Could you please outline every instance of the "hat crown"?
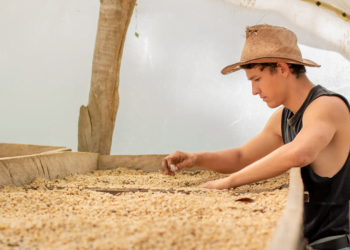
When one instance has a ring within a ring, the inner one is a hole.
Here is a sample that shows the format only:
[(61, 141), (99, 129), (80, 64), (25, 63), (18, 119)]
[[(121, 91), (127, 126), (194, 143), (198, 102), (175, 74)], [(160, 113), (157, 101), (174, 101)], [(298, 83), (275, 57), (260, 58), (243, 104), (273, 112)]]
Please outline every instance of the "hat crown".
[(242, 52), (240, 61), (243, 62), (253, 60), (257, 58), (272, 57), (279, 58), (283, 58), (295, 60), (300, 61), (302, 60), (302, 55), (300, 50), (297, 44), (297, 38), (295, 34), (291, 31), (287, 29), (280, 27), (268, 25), (254, 25), (256, 26), (246, 27), (246, 40)]

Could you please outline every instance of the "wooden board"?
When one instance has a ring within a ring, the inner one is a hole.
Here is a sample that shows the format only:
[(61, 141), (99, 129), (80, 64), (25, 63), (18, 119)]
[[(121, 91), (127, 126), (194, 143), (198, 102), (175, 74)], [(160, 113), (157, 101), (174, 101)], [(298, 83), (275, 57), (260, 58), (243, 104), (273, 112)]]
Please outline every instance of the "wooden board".
[[(0, 158), (0, 188), (4, 186), (21, 186), (29, 184), (34, 180), (39, 177), (51, 180), (59, 178), (63, 178), (73, 173), (86, 174), (98, 169), (103, 170), (113, 169), (121, 167), (149, 172), (161, 170), (161, 163), (166, 154), (156, 155), (116, 155), (112, 156), (106, 155), (100, 155), (96, 153), (85, 153), (63, 152), (67, 149), (63, 147), (45, 153), (15, 157)], [(288, 199), (282, 215), (277, 225), (276, 230), (271, 240), (266, 249), (271, 250), (298, 250), (305, 249), (307, 242), (303, 235), (303, 211), (304, 193), (302, 180), (300, 174), (300, 168), (293, 168), (290, 173), (290, 181)], [(149, 192), (149, 189), (88, 189), (93, 191), (110, 193), (115, 195), (127, 192)], [(268, 192), (272, 190), (231, 190), (227, 192), (242, 193), (250, 193)], [(168, 192), (173, 193), (177, 192), (190, 193), (187, 191), (163, 190), (151, 190), (153, 192)], [(194, 168), (193, 170), (197, 170), (200, 168)]]
[[(119, 167), (136, 170), (142, 170), (145, 172), (156, 172), (162, 169), (162, 161), (164, 157), (168, 156), (168, 154), (161, 154), (157, 155), (100, 155), (99, 160), (99, 170), (108, 170), (115, 169)], [(195, 167), (190, 169), (186, 169), (186, 171), (205, 170), (201, 168)]]
[(22, 156), (27, 155), (38, 154), (49, 151), (58, 150), (63, 149), (70, 150), (63, 146), (55, 146), (35, 145), (24, 144), (4, 143), (0, 143), (0, 158), (7, 157), (11, 157)]
[(98, 169), (98, 158), (99, 154), (93, 153), (60, 152), (55, 153), (31, 155), (18, 157), (4, 158), (0, 158), (0, 187), (5, 186), (21, 186), (29, 184), (38, 177), (41, 177), (49, 180), (53, 180), (59, 178), (63, 178), (73, 173), (86, 174)]
[(306, 249), (307, 241), (304, 237), (303, 232), (303, 220), (304, 198), (304, 188), (300, 172), (300, 168), (292, 168), (290, 172), (290, 178), (289, 191), (286, 205), (283, 211), (282, 217), (279, 220), (277, 225), (276, 230), (271, 240), (266, 249), (269, 250), (299, 250)]
[[(110, 193), (108, 194), (116, 195), (124, 193), (148, 192), (152, 192), (152, 193), (156, 192), (165, 193), (169, 193), (173, 194), (177, 192), (186, 194), (202, 192), (206, 192), (206, 190), (199, 190), (201, 191), (196, 190), (190, 191), (192, 190), (181, 190), (167, 189), (154, 189), (134, 188), (116, 189), (112, 189), (92, 188), (85, 188), (88, 190), (99, 192)], [(272, 192), (276, 190), (268, 189), (260, 189), (258, 190), (225, 190), (222, 192), (228, 192), (236, 194), (257, 193), (268, 192)]]

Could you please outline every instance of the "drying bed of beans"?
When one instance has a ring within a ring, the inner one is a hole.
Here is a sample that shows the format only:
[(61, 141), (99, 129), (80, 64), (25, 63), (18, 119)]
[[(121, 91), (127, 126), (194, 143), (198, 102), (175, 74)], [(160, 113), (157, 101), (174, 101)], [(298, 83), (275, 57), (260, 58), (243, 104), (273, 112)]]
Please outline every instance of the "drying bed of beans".
[[(287, 196), (288, 188), (279, 189), (288, 183), (288, 173), (266, 181), (240, 187), (239, 190), (268, 189), (272, 191), (257, 193), (240, 193), (232, 191), (207, 190), (195, 188), (201, 183), (228, 176), (207, 171), (179, 172), (175, 177), (166, 176), (161, 173), (145, 173), (141, 171), (120, 169), (96, 172), (85, 175), (71, 175), (62, 180), (49, 181), (38, 178), (30, 185), (22, 187), (5, 187), (0, 190), (0, 249), (195, 249), (263, 249), (273, 234), (277, 222), (281, 215)], [(148, 188), (149, 192), (124, 193), (117, 195), (93, 191), (86, 188)], [(187, 194), (179, 192), (171, 193), (152, 192), (152, 189), (166, 189), (194, 191)]]

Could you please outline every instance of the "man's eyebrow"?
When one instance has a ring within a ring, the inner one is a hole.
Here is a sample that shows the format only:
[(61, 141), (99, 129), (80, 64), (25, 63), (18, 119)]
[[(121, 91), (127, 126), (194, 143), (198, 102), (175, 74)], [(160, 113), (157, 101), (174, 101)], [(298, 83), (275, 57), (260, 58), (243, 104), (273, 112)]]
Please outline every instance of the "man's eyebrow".
[(256, 75), (254, 75), (252, 76), (247, 80), (251, 80), (256, 77)]

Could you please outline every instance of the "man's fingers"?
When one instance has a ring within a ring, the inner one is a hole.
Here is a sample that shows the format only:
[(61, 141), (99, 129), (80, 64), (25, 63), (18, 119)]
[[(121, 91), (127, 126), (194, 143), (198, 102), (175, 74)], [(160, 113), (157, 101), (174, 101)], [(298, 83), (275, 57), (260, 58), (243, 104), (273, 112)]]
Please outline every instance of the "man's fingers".
[(203, 184), (202, 184), (196, 187), (199, 188), (206, 188), (206, 183), (205, 183)]
[(178, 171), (183, 168), (187, 168), (191, 167), (190, 164), (190, 162), (185, 158), (187, 158), (185, 154), (181, 152), (177, 151), (176, 151), (163, 159), (162, 164), (162, 169), (165, 174), (175, 176), (175, 172)]
[(167, 159), (166, 157), (168, 166), (169, 174), (172, 176), (176, 175), (175, 174), (173, 170), (172, 172), (172, 165), (174, 165), (173, 162), (173, 158), (172, 157), (167, 157)]
[(162, 169), (165, 174), (168, 175), (174, 176), (175, 175), (174, 172), (171, 171), (170, 165), (172, 165), (172, 158), (170, 157), (165, 157), (162, 162)]
[(162, 168), (163, 172), (167, 175), (169, 174), (168, 162), (166, 158), (165, 157), (162, 161)]
[(178, 171), (185, 168), (190, 168), (194, 167), (195, 163), (194, 165), (194, 161), (192, 157), (186, 157), (183, 161), (176, 165), (177, 170), (175, 171)]
[(207, 182), (202, 184), (196, 187), (199, 188), (203, 188), (212, 189), (213, 187), (212, 188), (213, 181), (209, 181)]
[(184, 168), (189, 168), (190, 163), (186, 160), (174, 166), (177, 168), (174, 170), (178, 171)]

